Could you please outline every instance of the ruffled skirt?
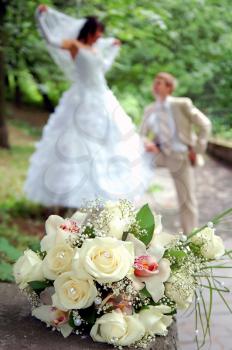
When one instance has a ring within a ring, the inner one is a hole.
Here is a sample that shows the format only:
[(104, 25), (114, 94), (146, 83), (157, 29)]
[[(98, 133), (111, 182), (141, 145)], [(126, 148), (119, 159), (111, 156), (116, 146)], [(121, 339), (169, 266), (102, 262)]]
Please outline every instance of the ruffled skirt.
[(143, 144), (131, 120), (124, 111), (111, 91), (107, 88), (100, 91), (78, 92), (75, 83), (68, 91), (64, 93), (55, 112), (51, 115), (47, 124), (44, 129), (41, 140), (37, 143), (35, 152), (31, 158), (29, 170), (24, 189), (27, 196), (32, 201), (48, 206), (59, 206), (75, 208), (83, 206), (84, 202), (100, 198), (104, 200), (124, 198), (135, 200), (145, 191), (149, 184), (153, 172), (150, 164), (150, 160), (144, 149)]

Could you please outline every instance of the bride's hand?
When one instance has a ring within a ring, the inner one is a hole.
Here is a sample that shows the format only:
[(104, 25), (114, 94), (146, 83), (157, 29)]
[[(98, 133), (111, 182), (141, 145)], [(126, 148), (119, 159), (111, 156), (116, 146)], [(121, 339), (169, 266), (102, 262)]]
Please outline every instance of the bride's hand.
[(48, 8), (47, 9), (47, 5), (41, 4), (40, 4), (37, 9), (39, 13), (46, 12)]
[(121, 46), (122, 43), (121, 42), (119, 39), (115, 39), (113, 43), (113, 45), (117, 46)]

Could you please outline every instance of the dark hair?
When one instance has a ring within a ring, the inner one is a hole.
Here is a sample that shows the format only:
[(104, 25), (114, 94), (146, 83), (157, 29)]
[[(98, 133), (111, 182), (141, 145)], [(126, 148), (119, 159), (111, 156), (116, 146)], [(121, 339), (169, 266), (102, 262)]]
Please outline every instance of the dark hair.
[(94, 16), (89, 16), (85, 18), (87, 19), (78, 36), (77, 39), (85, 43), (87, 40), (89, 35), (94, 35), (97, 31), (98, 30), (102, 30), (100, 31), (104, 32), (105, 28), (104, 24), (98, 20), (98, 18)]

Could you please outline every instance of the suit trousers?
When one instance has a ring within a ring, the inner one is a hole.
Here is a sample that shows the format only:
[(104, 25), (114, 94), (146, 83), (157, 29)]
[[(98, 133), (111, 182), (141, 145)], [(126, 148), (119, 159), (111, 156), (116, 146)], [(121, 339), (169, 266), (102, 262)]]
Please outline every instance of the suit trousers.
[(165, 154), (161, 152), (155, 155), (155, 165), (162, 167), (167, 167), (169, 170), (174, 182), (176, 190), (178, 200), (181, 226), (184, 234), (189, 234), (192, 230), (198, 226), (198, 207), (196, 197), (195, 186), (195, 182), (194, 167), (190, 163), (187, 152), (183, 153), (171, 152), (170, 156)]

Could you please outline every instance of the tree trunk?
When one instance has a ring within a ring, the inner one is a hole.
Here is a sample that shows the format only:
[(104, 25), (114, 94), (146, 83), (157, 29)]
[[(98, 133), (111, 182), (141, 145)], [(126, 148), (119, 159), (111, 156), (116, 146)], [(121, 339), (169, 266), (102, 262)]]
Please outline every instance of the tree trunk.
[(0, 147), (5, 148), (9, 148), (8, 134), (5, 119), (5, 84), (4, 53), (4, 27), (2, 23), (3, 23), (4, 17), (6, 10), (6, 3), (2, 1), (0, 1), (0, 23), (2, 24), (0, 27)]

